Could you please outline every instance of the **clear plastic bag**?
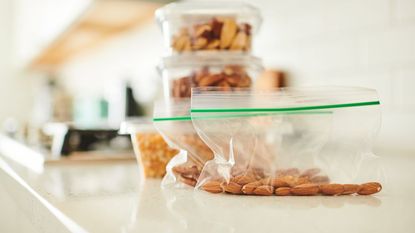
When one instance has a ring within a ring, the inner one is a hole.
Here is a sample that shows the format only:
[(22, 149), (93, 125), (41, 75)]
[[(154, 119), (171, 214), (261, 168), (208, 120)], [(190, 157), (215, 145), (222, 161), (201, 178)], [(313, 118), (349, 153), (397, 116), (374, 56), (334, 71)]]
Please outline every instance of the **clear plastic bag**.
[(183, 186), (183, 184), (195, 186), (201, 171), (207, 161), (213, 159), (213, 153), (199, 137), (193, 127), (190, 116), (190, 98), (182, 98), (180, 99), (172, 99), (167, 102), (159, 102), (155, 104), (153, 123), (156, 128), (164, 138), (167, 143), (173, 148), (179, 149), (180, 151), (176, 156), (171, 159), (166, 168), (166, 174), (162, 182), (162, 187), (175, 186)]
[(380, 191), (383, 179), (377, 156), (372, 153), (372, 143), (379, 129), (381, 119), (380, 104), (376, 91), (371, 89), (348, 87), (320, 87), (316, 88), (284, 88), (273, 91), (236, 90), (232, 92), (227, 92), (195, 88), (192, 93), (191, 116), (193, 124), (198, 134), (214, 153), (214, 158), (206, 163), (196, 186), (210, 192), (226, 192), (236, 194), (279, 195), (311, 195), (372, 194)]

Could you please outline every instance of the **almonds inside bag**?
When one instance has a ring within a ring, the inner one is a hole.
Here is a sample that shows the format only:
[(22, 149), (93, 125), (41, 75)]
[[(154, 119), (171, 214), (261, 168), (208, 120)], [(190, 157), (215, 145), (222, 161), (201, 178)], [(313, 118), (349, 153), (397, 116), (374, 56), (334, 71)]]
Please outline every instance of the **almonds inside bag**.
[(251, 89), (241, 89), (229, 92), (214, 88), (207, 90), (195, 87), (192, 91), (191, 119), (194, 127), (199, 136), (214, 153), (214, 158), (206, 162), (195, 188), (209, 192), (245, 195), (278, 196), (304, 196), (325, 195), (329, 196), (348, 195), (371, 195), (381, 191), (383, 178), (379, 160), (370, 150), (372, 141), (380, 123), (380, 104), (375, 90), (351, 87), (311, 87), (309, 88), (283, 88), (267, 91), (258, 91)]

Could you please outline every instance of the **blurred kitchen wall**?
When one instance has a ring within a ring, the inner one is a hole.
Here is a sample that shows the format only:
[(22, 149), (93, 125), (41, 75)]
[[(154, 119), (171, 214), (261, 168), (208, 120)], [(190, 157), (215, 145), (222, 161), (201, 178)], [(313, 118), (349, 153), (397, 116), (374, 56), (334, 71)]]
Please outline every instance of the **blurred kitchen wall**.
[(32, 104), (32, 86), (36, 81), (23, 75), (22, 71), (15, 66), (13, 62), (14, 43), (13, 38), (13, 17), (14, 19), (13, 10), (13, 0), (0, 0), (0, 128), (2, 128), (3, 123), (8, 119), (13, 118), (18, 121), (27, 121), (30, 117), (30, 112)]

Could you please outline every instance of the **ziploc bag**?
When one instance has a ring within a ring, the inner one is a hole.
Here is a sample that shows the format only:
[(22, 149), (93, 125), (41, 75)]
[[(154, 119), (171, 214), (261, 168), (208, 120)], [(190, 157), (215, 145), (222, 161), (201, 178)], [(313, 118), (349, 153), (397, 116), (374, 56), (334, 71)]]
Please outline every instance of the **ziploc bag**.
[(166, 174), (162, 182), (162, 187), (175, 186), (180, 188), (184, 184), (192, 186), (196, 185), (200, 173), (203, 168), (205, 163), (213, 158), (213, 153), (210, 149), (199, 137), (193, 127), (190, 116), (190, 98), (179, 98), (177, 99), (171, 99), (166, 102), (158, 102), (155, 104), (154, 113), (153, 124), (169, 145), (173, 148), (180, 150), (178, 154), (170, 160), (166, 167)]
[(316, 87), (314, 88), (283, 88), (272, 91), (235, 90), (231, 92), (218, 91), (213, 88), (195, 88), (192, 93), (191, 116), (194, 127), (199, 135), (214, 153), (214, 159), (206, 163), (200, 176), (196, 187), (215, 193), (225, 192), (235, 194), (278, 195), (311, 195), (372, 194), (381, 191), (382, 174), (378, 164), (378, 157), (371, 150), (373, 140), (379, 129), (381, 117), (379, 100), (376, 91), (371, 89), (348, 87)]

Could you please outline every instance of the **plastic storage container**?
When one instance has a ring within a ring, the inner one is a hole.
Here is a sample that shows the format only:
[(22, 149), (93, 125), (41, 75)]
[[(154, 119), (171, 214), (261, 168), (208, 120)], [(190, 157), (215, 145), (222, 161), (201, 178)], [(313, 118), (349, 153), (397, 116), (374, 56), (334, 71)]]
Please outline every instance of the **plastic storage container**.
[(248, 4), (240, 2), (181, 2), (179, 3), (172, 3), (165, 6), (156, 11), (156, 18), (162, 30), (166, 45), (170, 53), (179, 53), (192, 51), (211, 50), (251, 51), (252, 33), (258, 30), (261, 22), (260, 14), (258, 9)]
[(140, 118), (138, 119), (130, 120), (122, 123), (120, 129), (120, 133), (125, 134), (130, 134), (136, 157), (140, 167), (144, 173), (145, 177), (154, 178), (162, 178), (166, 172), (166, 166), (170, 159), (176, 155), (179, 151), (168, 146), (162, 137), (154, 127), (151, 118)]
[(254, 56), (237, 54), (224, 53), (219, 56), (217, 54), (202, 54), (194, 55), (190, 54), (174, 57), (165, 57), (159, 66), (159, 70), (163, 79), (163, 89), (165, 97), (182, 98), (191, 96), (191, 88), (196, 87), (211, 87), (213, 86), (220, 87), (225, 91), (229, 91), (235, 88), (244, 88), (251, 87), (255, 79), (263, 70), (262, 63), (260, 59)]

